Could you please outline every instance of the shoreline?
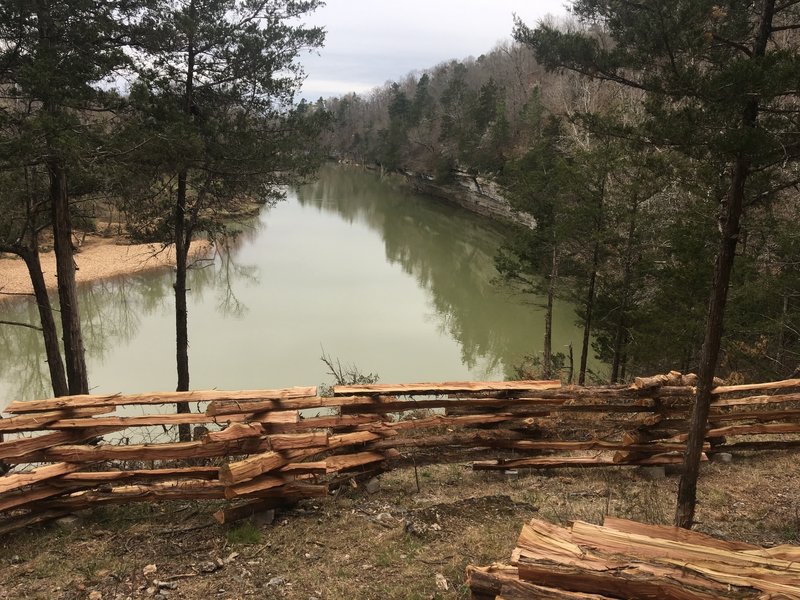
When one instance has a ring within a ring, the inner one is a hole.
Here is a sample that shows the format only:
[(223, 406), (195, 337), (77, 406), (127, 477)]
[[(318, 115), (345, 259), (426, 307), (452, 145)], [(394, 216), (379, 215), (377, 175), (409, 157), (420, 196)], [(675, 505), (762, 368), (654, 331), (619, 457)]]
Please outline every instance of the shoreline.
[(434, 199), (456, 205), (472, 213), (485, 218), (497, 224), (504, 225), (509, 223), (529, 229), (536, 229), (536, 222), (533, 216), (515, 208), (505, 195), (503, 188), (492, 179), (482, 176), (474, 176), (462, 171), (454, 171), (452, 181), (443, 183), (436, 181), (432, 174), (413, 171), (403, 168), (389, 171), (380, 166), (346, 159), (334, 159), (337, 164), (344, 166), (355, 166), (382, 174), (389, 173), (399, 176), (407, 189)]
[[(73, 255), (77, 266), (76, 281), (81, 284), (168, 267), (175, 265), (175, 257), (174, 246), (165, 247), (156, 243), (134, 244), (120, 243), (123, 238), (116, 237), (106, 238), (88, 234), (79, 252)], [(20, 295), (32, 294), (33, 290), (27, 268), (23, 260), (11, 255), (3, 255), (0, 259), (0, 303)], [(49, 291), (54, 291), (57, 286), (54, 251), (40, 253), (41, 262), (46, 284)], [(208, 254), (212, 247), (210, 242), (202, 240), (192, 242), (189, 252), (190, 259), (197, 259)]]

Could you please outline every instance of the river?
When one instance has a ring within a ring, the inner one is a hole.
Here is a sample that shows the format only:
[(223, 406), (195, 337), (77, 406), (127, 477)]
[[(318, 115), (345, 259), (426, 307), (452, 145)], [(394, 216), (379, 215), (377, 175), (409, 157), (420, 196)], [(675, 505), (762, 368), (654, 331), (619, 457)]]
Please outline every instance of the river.
[[(333, 383), (320, 357), (323, 352), (390, 382), (505, 378), (511, 376), (524, 355), (541, 352), (543, 333), (543, 300), (498, 282), (493, 258), (503, 238), (503, 227), (449, 204), (412, 193), (395, 180), (362, 169), (327, 166), (315, 182), (288, 192), (286, 200), (263, 210), (228, 249), (221, 249), (214, 261), (190, 272), (189, 313), (191, 388), (250, 389)], [(92, 393), (126, 393), (175, 389), (172, 271), (167, 269), (83, 285), (79, 291)], [(39, 332), (19, 327), (0, 326), (0, 408), (11, 400), (50, 396), (50, 389)], [(581, 337), (571, 306), (557, 302), (554, 327), (554, 351), (563, 350), (570, 341), (578, 348)], [(0, 319), (38, 323), (34, 303), (14, 300), (0, 303)]]

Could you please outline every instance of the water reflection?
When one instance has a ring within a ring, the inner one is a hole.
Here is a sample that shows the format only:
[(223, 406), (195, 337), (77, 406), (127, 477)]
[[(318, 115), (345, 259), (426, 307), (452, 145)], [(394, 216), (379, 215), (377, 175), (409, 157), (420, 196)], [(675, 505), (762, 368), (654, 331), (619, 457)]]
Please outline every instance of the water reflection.
[[(320, 358), (321, 346), (331, 355), (380, 375), (383, 381), (446, 380), (510, 376), (523, 355), (540, 350), (543, 331), (541, 301), (495, 284), (494, 255), (504, 231), (454, 206), (409, 193), (395, 180), (357, 169), (325, 168), (316, 182), (289, 194), (288, 201), (262, 211), (233, 238), (218, 246), (214, 259), (189, 272), (189, 317), (191, 388), (250, 389), (330, 382)], [(80, 287), (90, 383), (95, 393), (121, 393), (175, 389), (173, 273), (168, 269), (112, 279)], [(50, 390), (40, 333), (29, 329), (0, 326), (0, 408), (9, 400), (50, 396)], [(554, 349), (580, 339), (569, 305), (557, 305)], [(0, 318), (38, 324), (38, 316), (31, 301), (0, 302)]]
[[(472, 370), (482, 362), (484, 374), (500, 372), (509, 378), (524, 354), (534, 352), (540, 347), (543, 334), (543, 313), (540, 299), (518, 294), (514, 289), (498, 284), (493, 259), (502, 240), (502, 226), (490, 223), (457, 207), (406, 191), (394, 177), (383, 177), (358, 169), (328, 167), (316, 183), (301, 188), (298, 192), (298, 202), (339, 214), (345, 221), (363, 223), (382, 235), (387, 260), (399, 265), (430, 293), (434, 315), (440, 330), (459, 342), (462, 362)], [(574, 313), (568, 305), (560, 304), (556, 309), (556, 351), (578, 337), (572, 319)]]
[[(158, 338), (146, 342), (161, 345), (169, 342), (170, 334), (174, 340), (174, 328), (169, 329), (174, 318), (172, 276), (170, 268), (116, 277), (79, 286), (82, 325), (91, 385), (102, 368), (107, 356), (138, 337), (143, 323), (156, 320), (162, 324)], [(33, 329), (13, 326), (0, 326), (0, 392), (0, 408), (12, 399), (27, 399), (48, 397), (52, 394), (41, 333)], [(187, 280), (193, 302), (212, 302), (219, 316), (241, 318), (247, 313), (247, 307), (235, 294), (235, 282), (240, 279), (258, 284), (257, 266), (236, 264), (234, 255), (241, 242), (238, 234), (221, 240), (211, 257), (194, 261)], [(14, 300), (0, 304), (2, 319), (39, 326), (38, 312), (33, 301)], [(242, 240), (248, 239), (250, 228), (242, 231)], [(57, 310), (57, 296), (51, 296), (51, 301)], [(204, 327), (202, 320), (198, 319), (197, 327)], [(159, 389), (170, 389), (171, 384)], [(194, 324), (190, 318), (190, 331)]]
[[(9, 391), (10, 398), (25, 397), (46, 397), (52, 395), (42, 336), (39, 332), (25, 327), (0, 325), (0, 380), (8, 383), (6, 387)], [(3, 320), (38, 325), (38, 312), (33, 301), (14, 300), (3, 303), (0, 307)], [(5, 398), (0, 397), (0, 407), (6, 404)]]

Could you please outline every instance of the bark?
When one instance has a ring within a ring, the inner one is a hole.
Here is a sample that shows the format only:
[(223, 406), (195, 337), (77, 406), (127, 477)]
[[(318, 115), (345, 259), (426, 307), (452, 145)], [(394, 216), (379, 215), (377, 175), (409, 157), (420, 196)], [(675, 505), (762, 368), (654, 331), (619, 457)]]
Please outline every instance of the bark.
[(578, 385), (585, 385), (586, 374), (590, 339), (593, 308), (594, 306), (596, 281), (600, 249), (599, 242), (595, 242), (592, 261), (592, 269), (590, 275), (586, 299), (585, 314), (581, 354), (578, 378)]
[[(684, 459), (684, 467), (679, 486), (675, 518), (675, 526), (690, 529), (694, 520), (701, 449), (703, 444), (714, 384), (713, 380), (718, 363), (723, 329), (724, 313), (744, 205), (745, 188), (751, 167), (750, 159), (741, 153), (733, 166), (730, 186), (725, 201), (726, 206), (721, 226), (721, 238), (715, 265), (712, 291), (709, 303), (704, 342), (702, 348), (696, 399), (693, 408), (688, 441)], [(775, 7), (775, 0), (765, 0), (758, 33), (752, 53), (752, 60), (758, 61), (763, 58), (770, 35)], [(743, 109), (741, 125), (745, 128), (755, 128), (759, 109), (758, 98), (752, 98)]]
[[(85, 354), (80, 321), (72, 243), (72, 229), (67, 188), (67, 176), (64, 166), (56, 154), (53, 131), (46, 131), (45, 136), (49, 155), (46, 160), (50, 185), (49, 193), (59, 298), (68, 388), (70, 394), (88, 394), (88, 377), (85, 362)], [(55, 60), (53, 49), (54, 26), (48, 1), (39, 0), (36, 5), (39, 40), (36, 52), (51, 60)], [(42, 100), (43, 109), (50, 117), (57, 118), (58, 110), (54, 97), (47, 95)]]
[(584, 326), (578, 381), (578, 385), (585, 385), (586, 374), (590, 341), (593, 311), (594, 306), (596, 282), (600, 259), (600, 237), (603, 223), (604, 198), (606, 186), (605, 177), (600, 181), (596, 200), (597, 204), (596, 208), (597, 212), (594, 221), (596, 237), (594, 243), (590, 276), (586, 299)]
[[(188, 329), (187, 292), (186, 283), (188, 264), (188, 251), (191, 238), (190, 230), (186, 222), (186, 202), (188, 169), (184, 167), (179, 173), (175, 211), (176, 280), (174, 285), (176, 317), (176, 361), (178, 381), (176, 391), (188, 391), (190, 384), (188, 350)], [(184, 112), (187, 117), (192, 114), (195, 54), (193, 28), (195, 23), (191, 23), (190, 28), (184, 101)], [(191, 440), (190, 425), (179, 425), (179, 440), (186, 442)], [(177, 413), (189, 413), (188, 403), (177, 403)], [(189, 8), (190, 20), (195, 21), (195, 4), (192, 0)]]
[(708, 307), (705, 335), (701, 355), (697, 393), (692, 413), (689, 438), (684, 459), (684, 470), (680, 482), (675, 519), (675, 526), (690, 529), (693, 523), (695, 509), (700, 450), (705, 437), (706, 426), (711, 400), (711, 391), (714, 386), (713, 381), (718, 362), (723, 330), (723, 319), (731, 273), (734, 261), (740, 219), (743, 207), (744, 189), (750, 167), (747, 159), (739, 159), (734, 168), (730, 189), (727, 195), (727, 208), (720, 245), (715, 265), (712, 292)]
[(554, 297), (556, 282), (558, 275), (558, 249), (555, 244), (552, 250), (551, 270), (548, 284), (547, 303), (545, 319), (545, 329), (543, 355), (543, 378), (550, 379), (553, 373), (552, 352), (552, 324)]
[[(186, 284), (188, 256), (188, 250), (185, 237), (186, 179), (186, 172), (179, 174), (175, 216), (176, 277), (174, 286), (175, 296), (176, 324), (176, 349), (177, 383), (176, 392), (189, 391), (188, 328), (187, 289)], [(190, 441), (191, 437), (190, 426), (182, 423), (179, 427), (179, 440), (184, 441)], [(177, 413), (189, 413), (189, 404), (180, 401), (177, 405)]]
[(573, 384), (574, 376), (574, 355), (572, 342), (570, 342), (568, 346), (568, 384), (571, 385)]
[(69, 390), (58, 340), (58, 333), (42, 270), (38, 250), (35, 239), (31, 248), (22, 252), (21, 256), (26, 263), (34, 292), (41, 323), (42, 332), (53, 394), (57, 397), (69, 395)]
[(619, 312), (619, 317), (616, 329), (612, 363), (611, 382), (616, 383), (622, 380), (621, 375), (621, 365), (627, 342), (626, 320), (630, 302), (630, 292), (633, 270), (633, 261), (632, 257), (636, 224), (636, 215), (639, 204), (634, 200), (631, 210), (625, 254), (625, 262), (622, 287), (622, 301)]
[(70, 395), (88, 394), (89, 388), (80, 318), (72, 243), (72, 228), (70, 216), (66, 174), (61, 164), (56, 160), (51, 160), (49, 165), (50, 195), (54, 241), (54, 251), (56, 259), (57, 285), (59, 300), (68, 387)]
[(784, 360), (785, 356), (786, 337), (785, 334), (788, 323), (789, 295), (790, 294), (786, 293), (783, 295), (782, 310), (778, 335), (776, 355), (776, 361), (781, 372), (785, 372)]

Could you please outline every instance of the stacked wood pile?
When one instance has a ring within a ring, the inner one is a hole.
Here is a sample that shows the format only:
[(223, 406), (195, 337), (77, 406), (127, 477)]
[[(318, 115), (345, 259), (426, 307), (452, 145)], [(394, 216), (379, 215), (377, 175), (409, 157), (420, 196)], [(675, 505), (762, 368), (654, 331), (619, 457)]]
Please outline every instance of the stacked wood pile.
[[(223, 522), (310, 497), (321, 497), (343, 482), (411, 464), (473, 461), (475, 470), (670, 464), (681, 463), (694, 388), (692, 378), (672, 374), (638, 381), (634, 386), (562, 387), (559, 381), (469, 382), (335, 387), (332, 397), (318, 397), (314, 387), (232, 392), (207, 391), (101, 396), (91, 395), (12, 403), (4, 409), (11, 417), (0, 419), (0, 464), (12, 469), (0, 478), (0, 533), (23, 524), (39, 522), (91, 506), (142, 501), (210, 499), (228, 501), (215, 516)], [(800, 447), (800, 404), (800, 379), (774, 383), (716, 388), (706, 451)], [(195, 440), (188, 442), (145, 443), (146, 433), (183, 424), (195, 425)], [(198, 412), (170, 413), (176, 402), (191, 402)]]
[(800, 599), (800, 547), (782, 546), (767, 549), (748, 544), (721, 540), (699, 533), (667, 526), (647, 525), (607, 516), (603, 526), (575, 521), (567, 529), (534, 519), (524, 526), (509, 564), (467, 568), (467, 582), (476, 600), (500, 599), (507, 600), (546, 598), (585, 600), (657, 598), (671, 600), (709, 600), (723, 598)]

